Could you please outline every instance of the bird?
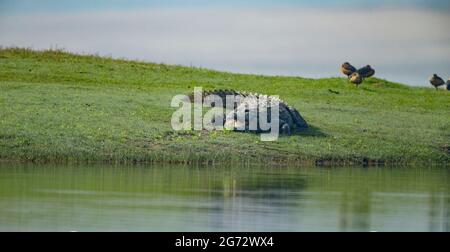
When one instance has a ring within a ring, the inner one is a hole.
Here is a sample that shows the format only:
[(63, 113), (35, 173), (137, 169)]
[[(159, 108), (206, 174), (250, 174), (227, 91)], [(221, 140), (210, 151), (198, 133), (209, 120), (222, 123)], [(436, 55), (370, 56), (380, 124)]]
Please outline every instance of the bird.
[(366, 65), (366, 66), (359, 69), (356, 71), (364, 78), (368, 78), (374, 75), (375, 74), (375, 70), (369, 65)]
[(362, 83), (363, 79), (363, 78), (357, 71), (353, 73), (352, 73), (349, 78), (349, 81), (352, 83), (357, 85), (358, 88), (358, 85)]
[(355, 72), (356, 70), (357, 69), (348, 62), (346, 62), (341, 65), (341, 71), (345, 76), (346, 74), (349, 79), (351, 75), (351, 74)]
[(429, 80), (430, 84), (434, 86), (436, 89), (437, 90), (439, 86), (441, 86), (445, 84), (444, 80), (436, 74), (433, 74), (430, 78)]

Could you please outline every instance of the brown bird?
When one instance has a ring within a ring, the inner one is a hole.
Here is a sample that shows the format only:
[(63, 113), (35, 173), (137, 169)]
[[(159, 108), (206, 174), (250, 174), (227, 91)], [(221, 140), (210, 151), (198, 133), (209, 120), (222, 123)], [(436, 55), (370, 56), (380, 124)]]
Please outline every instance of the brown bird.
[(363, 79), (363, 77), (357, 72), (355, 72), (351, 74), (349, 78), (350, 82), (357, 85), (358, 88), (358, 85), (362, 83)]
[(347, 62), (346, 62), (341, 65), (341, 71), (345, 76), (346, 74), (349, 79), (350, 77), (350, 75), (356, 71), (356, 68), (349, 63)]
[(373, 68), (372, 69), (370, 65), (366, 65), (366, 66), (359, 69), (356, 71), (364, 78), (368, 78), (374, 75), (375, 74), (375, 70)]
[(431, 85), (433, 85), (436, 89), (437, 90), (439, 86), (443, 85), (445, 84), (444, 80), (440, 77), (436, 75), (438, 74), (434, 74), (432, 75), (434, 76), (430, 77), (429, 81)]

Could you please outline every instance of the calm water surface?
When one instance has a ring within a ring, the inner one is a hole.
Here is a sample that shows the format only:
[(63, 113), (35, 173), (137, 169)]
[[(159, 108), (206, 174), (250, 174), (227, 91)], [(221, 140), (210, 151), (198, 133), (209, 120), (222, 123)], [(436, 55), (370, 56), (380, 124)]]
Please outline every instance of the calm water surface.
[(450, 168), (411, 167), (399, 168), (315, 168), (205, 167), (166, 166), (45, 166), (0, 164), (0, 231), (222, 231), (450, 231)]

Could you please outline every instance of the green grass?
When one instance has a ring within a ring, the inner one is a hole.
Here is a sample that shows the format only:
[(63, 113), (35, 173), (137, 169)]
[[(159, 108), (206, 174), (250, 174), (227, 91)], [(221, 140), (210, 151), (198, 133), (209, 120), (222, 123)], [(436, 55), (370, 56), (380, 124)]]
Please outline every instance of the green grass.
[[(358, 88), (349, 84), (345, 78), (308, 79), (297, 77), (276, 77), (225, 73), (206, 69), (122, 60), (93, 56), (76, 55), (60, 51), (36, 51), (25, 49), (8, 48), (0, 50), (0, 159), (42, 162), (84, 162), (88, 161), (125, 162), (199, 162), (215, 163), (232, 162), (258, 162), (283, 163), (287, 162), (336, 163), (450, 163), (450, 91), (411, 87), (375, 78), (368, 79)], [(192, 92), (194, 86), (200, 86), (206, 89), (232, 89), (278, 95), (299, 110), (310, 125), (311, 129), (292, 136), (282, 136), (277, 142), (261, 142), (258, 134), (231, 132), (174, 132), (170, 125), (171, 114), (176, 109), (169, 106), (173, 95)]]

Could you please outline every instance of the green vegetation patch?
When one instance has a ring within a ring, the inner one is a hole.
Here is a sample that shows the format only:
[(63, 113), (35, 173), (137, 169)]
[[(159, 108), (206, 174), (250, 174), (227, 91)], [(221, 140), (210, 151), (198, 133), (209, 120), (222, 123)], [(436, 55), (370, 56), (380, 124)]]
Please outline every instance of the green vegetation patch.
[[(450, 91), (413, 87), (369, 77), (359, 88), (349, 84), (345, 78), (308, 79), (296, 77), (287, 77), (235, 74), (192, 67), (174, 66), (91, 56), (76, 55), (61, 51), (35, 51), (26, 49), (8, 48), (0, 50), (0, 159), (44, 162), (79, 161), (126, 162), (179, 162), (183, 163), (268, 162), (278, 163), (303, 162), (320, 164), (327, 163), (365, 163), (372, 164), (429, 162), (436, 163), (448, 163), (450, 159)], [(299, 110), (310, 125), (310, 129), (291, 136), (281, 136), (277, 142), (261, 142), (258, 134), (198, 131), (176, 132), (171, 129), (170, 120), (175, 108), (170, 107), (171, 98), (177, 94), (186, 94), (193, 91), (194, 86), (200, 86), (204, 89), (231, 89), (277, 95)]]

